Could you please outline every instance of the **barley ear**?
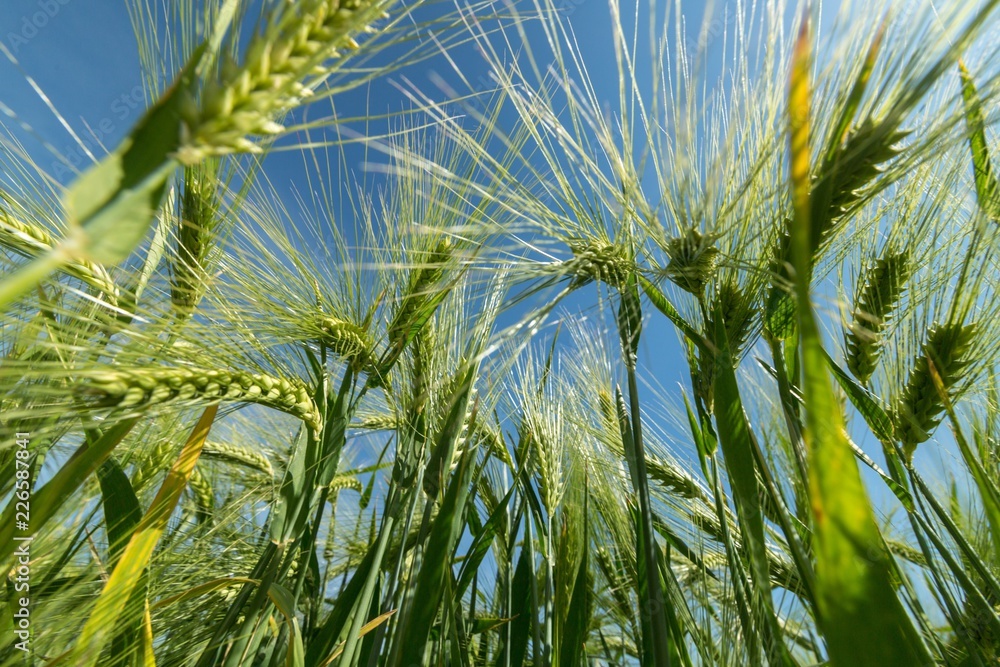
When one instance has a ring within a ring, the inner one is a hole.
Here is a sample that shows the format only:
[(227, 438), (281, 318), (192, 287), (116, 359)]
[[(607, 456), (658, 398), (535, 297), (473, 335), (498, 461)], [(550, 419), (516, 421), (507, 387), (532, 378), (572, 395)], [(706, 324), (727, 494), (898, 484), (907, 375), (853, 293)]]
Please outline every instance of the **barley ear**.
[(894, 422), (896, 437), (902, 443), (904, 451), (908, 458), (912, 456), (918, 444), (928, 440), (942, 418), (945, 408), (941, 393), (933, 381), (931, 364), (940, 379), (940, 385), (952, 401), (961, 389), (963, 379), (971, 360), (970, 353), (977, 334), (977, 326), (973, 324), (936, 324), (929, 329), (920, 355), (916, 358), (903, 391), (895, 403)]
[(713, 234), (703, 234), (693, 227), (685, 230), (680, 236), (670, 239), (667, 243), (666, 251), (670, 260), (666, 268), (667, 275), (678, 287), (698, 297), (702, 296), (706, 286), (715, 274), (719, 258), (719, 250), (713, 245), (718, 236)]
[(846, 359), (849, 370), (863, 385), (867, 385), (875, 369), (883, 347), (883, 332), (886, 324), (901, 296), (910, 273), (910, 260), (908, 251), (896, 252), (888, 251), (871, 265), (860, 280), (850, 322), (845, 333)]
[(138, 368), (134, 369), (114, 369), (86, 374), (78, 381), (77, 390), (82, 398), (94, 400), (97, 407), (138, 410), (160, 404), (223, 401), (237, 403), (255, 403), (282, 411), (301, 419), (312, 429), (319, 431), (322, 425), (321, 416), (308, 388), (300, 381), (238, 371), (210, 370), (183, 368)]
[(176, 250), (171, 267), (171, 301), (179, 313), (186, 315), (192, 311), (203, 296), (208, 280), (206, 265), (212, 244), (213, 233), (218, 223), (220, 205), (216, 190), (216, 181), (212, 169), (200, 167), (189, 167), (184, 170), (184, 187), (177, 224)]
[(224, 56), (217, 77), (208, 81), (201, 92), (200, 103), (190, 99), (184, 110), (187, 140), (177, 155), (186, 164), (196, 164), (209, 156), (245, 152), (258, 153), (263, 150), (248, 137), (276, 135), (285, 130), (277, 121), (282, 115), (298, 106), (313, 95), (313, 90), (336, 70), (335, 58), (343, 51), (358, 48), (353, 36), (365, 31), (373, 21), (384, 16), (384, 9), (388, 3), (380, 0), (303, 0), (295, 3), (285, 2), (276, 3), (262, 30), (251, 38), (241, 65)]
[(572, 288), (579, 288), (591, 282), (602, 282), (616, 290), (624, 284), (632, 263), (629, 259), (630, 253), (623, 246), (602, 240), (589, 239), (585, 240), (571, 240), (569, 244), (574, 257), (563, 264), (559, 269), (572, 277)]

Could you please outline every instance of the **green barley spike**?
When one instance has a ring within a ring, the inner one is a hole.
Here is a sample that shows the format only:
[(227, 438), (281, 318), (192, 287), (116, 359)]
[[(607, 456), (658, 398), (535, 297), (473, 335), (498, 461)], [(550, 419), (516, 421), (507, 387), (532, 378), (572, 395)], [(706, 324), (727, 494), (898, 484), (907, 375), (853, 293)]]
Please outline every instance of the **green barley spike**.
[(955, 398), (965, 371), (971, 361), (969, 353), (975, 340), (977, 329), (976, 324), (944, 324), (932, 326), (929, 330), (921, 353), (916, 359), (902, 394), (896, 401), (894, 415), (896, 436), (901, 443), (907, 456), (911, 457), (917, 445), (929, 439), (931, 434), (940, 422), (946, 407), (931, 375), (930, 364), (934, 367), (950, 400)]
[(577, 288), (592, 282), (602, 282), (613, 288), (619, 288), (624, 284), (631, 265), (626, 249), (619, 245), (606, 241), (590, 239), (584, 241), (578, 240), (568, 242), (575, 257), (564, 264), (564, 270), (573, 277), (573, 286)]
[(182, 368), (139, 368), (135, 369), (115, 369), (87, 374), (79, 381), (78, 390), (81, 395), (96, 400), (98, 407), (125, 408), (135, 409), (168, 403), (198, 401), (218, 401), (255, 403), (282, 411), (301, 419), (311, 428), (318, 431), (322, 425), (321, 416), (306, 386), (300, 381), (238, 371)]
[[(814, 258), (840, 221), (863, 197), (866, 190), (884, 169), (886, 163), (902, 152), (897, 146), (908, 133), (899, 130), (894, 122), (888, 120), (877, 122), (868, 118), (850, 132), (831, 160), (824, 163), (812, 178), (810, 223), (811, 227), (810, 249)], [(796, 317), (794, 299), (789, 290), (795, 282), (790, 263), (791, 220), (787, 218), (771, 249), (770, 269), (772, 276), (772, 287), (768, 294), (765, 311), (766, 328), (774, 338), (785, 339), (794, 333)]]
[(333, 317), (322, 317), (319, 323), (319, 327), (322, 332), (321, 342), (346, 360), (356, 363), (360, 368), (372, 363), (374, 346), (365, 330), (352, 322)]
[(696, 296), (702, 295), (707, 284), (715, 274), (719, 259), (719, 251), (713, 244), (717, 237), (713, 234), (703, 234), (693, 227), (684, 231), (681, 236), (670, 239), (667, 243), (666, 251), (670, 260), (666, 268), (669, 278), (682, 289)]
[(224, 461), (260, 472), (269, 477), (273, 477), (274, 469), (268, 457), (261, 453), (248, 447), (214, 442), (206, 442), (203, 448), (202, 457)]
[(716, 326), (714, 305), (717, 303), (721, 311), (730, 350), (734, 358), (738, 357), (750, 334), (758, 311), (752, 296), (745, 291), (734, 278), (721, 281), (713, 298), (715, 302), (710, 310), (706, 327), (706, 332), (714, 332)]
[(214, 510), (214, 492), (210, 483), (201, 471), (197, 467), (193, 469), (188, 481), (188, 486), (196, 505), (199, 524), (210, 520)]
[(300, 105), (313, 94), (313, 88), (334, 72), (340, 51), (357, 49), (354, 36), (368, 29), (373, 21), (384, 16), (387, 3), (376, 0), (301, 0), (276, 3), (262, 30), (250, 39), (242, 65), (223, 57), (217, 78), (207, 83), (198, 101), (188, 99), (182, 113), (186, 131), (186, 142), (177, 155), (186, 164), (196, 164), (209, 156), (241, 152), (261, 153), (263, 149), (247, 137), (277, 135), (285, 130), (277, 121), (281, 115)]
[(845, 336), (847, 364), (850, 371), (862, 384), (867, 385), (874, 371), (883, 348), (882, 334), (889, 318), (899, 301), (910, 273), (910, 260), (908, 251), (898, 252), (888, 252), (882, 257), (877, 259), (860, 282), (852, 313), (852, 320), (847, 329)]
[(214, 229), (217, 225), (219, 206), (215, 182), (204, 169), (187, 168), (184, 172), (184, 189), (181, 199), (177, 233), (176, 251), (171, 269), (171, 300), (175, 308), (182, 313), (188, 313), (197, 305), (204, 293), (207, 282), (205, 266), (211, 246)]

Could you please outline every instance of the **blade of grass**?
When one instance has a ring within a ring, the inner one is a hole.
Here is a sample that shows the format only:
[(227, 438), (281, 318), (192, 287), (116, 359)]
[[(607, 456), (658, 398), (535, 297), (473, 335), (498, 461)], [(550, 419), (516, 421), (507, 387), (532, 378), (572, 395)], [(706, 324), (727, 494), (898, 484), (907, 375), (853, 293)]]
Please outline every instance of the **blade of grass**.
[(812, 259), (810, 211), (810, 96), (809, 71), (811, 58), (808, 25), (804, 20), (794, 51), (789, 93), (791, 184), (794, 219), (792, 230), (792, 257), (795, 270), (798, 319), (806, 417), (805, 439), (809, 461), (809, 480), (814, 529), (818, 618), (833, 665), (880, 666), (891, 664), (931, 664), (930, 655), (898, 599), (890, 579), (890, 557), (878, 529), (848, 441), (842, 415), (828, 373), (826, 360), (810, 301), (809, 275)]
[(92, 667), (97, 664), (101, 650), (113, 629), (115, 623), (146, 567), (195, 466), (219, 407), (214, 405), (207, 408), (196, 425), (150, 507), (130, 540), (81, 632), (80, 637), (71, 653), (73, 664), (82, 667)]

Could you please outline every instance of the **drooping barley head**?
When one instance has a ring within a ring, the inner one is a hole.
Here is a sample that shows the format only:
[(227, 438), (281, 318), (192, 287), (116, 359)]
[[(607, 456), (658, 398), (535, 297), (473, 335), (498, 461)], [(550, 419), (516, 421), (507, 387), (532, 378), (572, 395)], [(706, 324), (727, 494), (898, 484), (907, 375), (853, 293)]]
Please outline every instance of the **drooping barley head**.
[(320, 342), (328, 347), (345, 360), (354, 364), (359, 368), (369, 367), (374, 361), (374, 346), (367, 332), (361, 327), (351, 322), (337, 318), (327, 316), (319, 319), (318, 326), (321, 331)]
[[(39, 226), (26, 223), (13, 217), (0, 208), (0, 245), (26, 257), (33, 258), (49, 253), (58, 245), (58, 241), (45, 229)], [(99, 292), (103, 300), (112, 306), (117, 306), (120, 292), (104, 265), (81, 258), (76, 258), (62, 267), (67, 273)]]
[(252, 448), (224, 443), (212, 442), (206, 442), (203, 448), (202, 458), (213, 459), (228, 462), (262, 473), (268, 477), (273, 477), (274, 470), (270, 460), (266, 455)]
[(158, 404), (170, 403), (217, 401), (256, 403), (285, 412), (301, 419), (312, 429), (319, 430), (322, 424), (321, 416), (306, 386), (299, 381), (237, 371), (192, 369), (188, 368), (139, 368), (123, 370), (115, 369), (85, 374), (77, 385), (81, 396), (96, 399), (97, 407), (126, 408), (135, 409)]

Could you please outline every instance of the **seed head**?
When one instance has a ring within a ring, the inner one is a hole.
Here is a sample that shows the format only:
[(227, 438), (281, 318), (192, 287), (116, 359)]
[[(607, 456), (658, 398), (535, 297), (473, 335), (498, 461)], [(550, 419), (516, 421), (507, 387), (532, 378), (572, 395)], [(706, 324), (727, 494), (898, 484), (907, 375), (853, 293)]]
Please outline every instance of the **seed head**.
[(670, 239), (667, 243), (666, 251), (670, 261), (665, 269), (669, 278), (682, 289), (696, 296), (702, 295), (706, 285), (715, 274), (720, 251), (712, 245), (718, 237), (712, 234), (702, 234), (692, 227), (684, 231), (681, 236)]
[(322, 425), (321, 416), (306, 386), (299, 381), (237, 371), (192, 369), (188, 368), (142, 368), (123, 370), (115, 369), (87, 375), (81, 379), (78, 390), (82, 396), (96, 400), (99, 407), (128, 408), (136, 409), (164, 403), (218, 401), (255, 403), (285, 412), (301, 419), (312, 429), (319, 430)]
[(861, 383), (866, 385), (874, 371), (882, 351), (882, 332), (901, 295), (910, 271), (909, 254), (905, 251), (897, 253), (890, 252), (878, 259), (869, 269), (860, 285), (852, 314), (852, 321), (849, 325), (845, 336), (848, 368)]
[(927, 440), (940, 422), (946, 406), (931, 374), (931, 364), (938, 376), (949, 400), (953, 400), (960, 388), (963, 375), (971, 361), (969, 353), (975, 340), (977, 328), (975, 324), (944, 324), (932, 326), (928, 333), (920, 355), (916, 358), (905, 388), (895, 405), (894, 416), (896, 436), (903, 445), (905, 454), (911, 457), (918, 444)]

